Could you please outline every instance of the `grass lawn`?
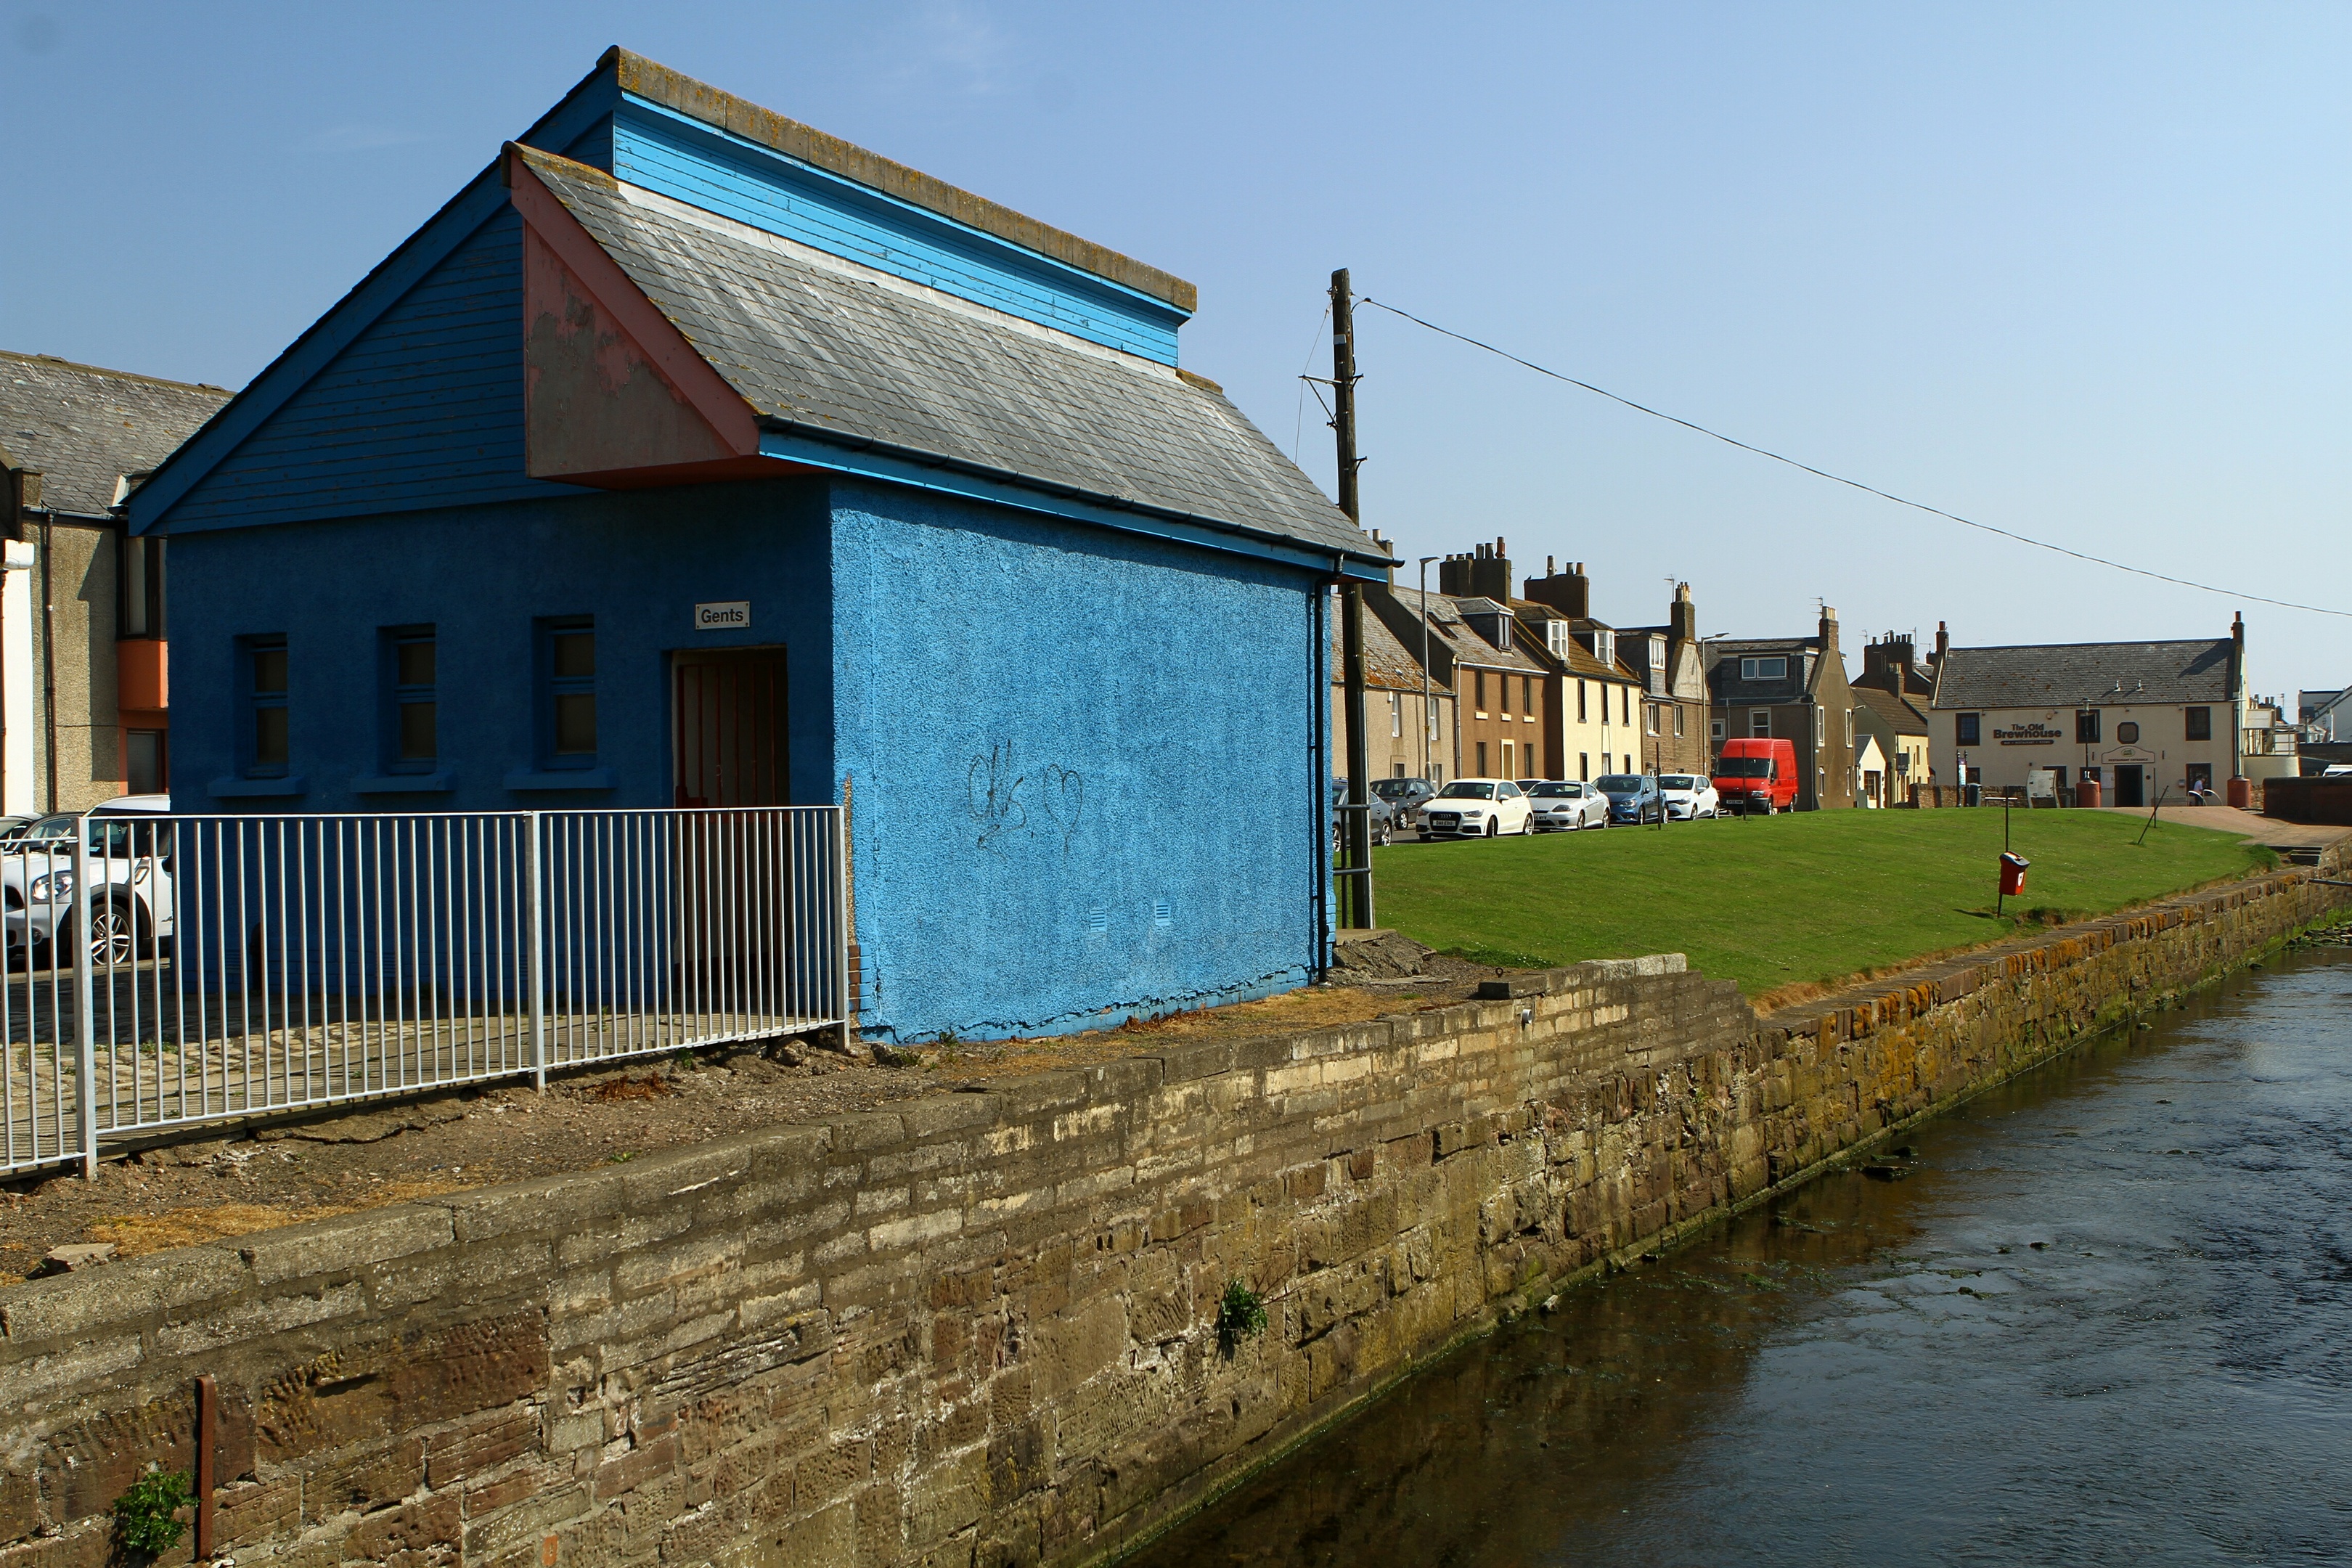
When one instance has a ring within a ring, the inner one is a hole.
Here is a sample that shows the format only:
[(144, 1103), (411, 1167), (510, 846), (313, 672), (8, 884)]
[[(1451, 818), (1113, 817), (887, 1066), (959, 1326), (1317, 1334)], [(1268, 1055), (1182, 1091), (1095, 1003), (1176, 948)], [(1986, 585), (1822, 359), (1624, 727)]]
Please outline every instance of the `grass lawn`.
[(1591, 959), (1679, 951), (1707, 975), (1735, 980), (1750, 997), (1806, 983), (1822, 984), (1996, 939), (2032, 921), (2084, 918), (2274, 863), (2270, 852), (2218, 831), (2160, 822), (2137, 845), (2145, 821), (2101, 812), (2011, 812), (2012, 847), (2032, 861), (2025, 894), (1993, 919), (2003, 812), (1989, 808), (1825, 812), (1477, 841), (1399, 844), (1375, 852), (1379, 921), (1427, 945), (1506, 966), (1549, 966)]

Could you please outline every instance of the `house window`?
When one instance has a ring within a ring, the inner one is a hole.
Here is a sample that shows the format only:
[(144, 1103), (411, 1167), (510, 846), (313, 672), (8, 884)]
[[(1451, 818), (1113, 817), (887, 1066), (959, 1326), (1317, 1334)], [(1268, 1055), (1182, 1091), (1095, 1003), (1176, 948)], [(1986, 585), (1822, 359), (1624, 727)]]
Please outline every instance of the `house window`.
[(1597, 629), (1594, 634), (1593, 650), (1597, 658), (1603, 664), (1612, 664), (1615, 662), (1613, 631), (1607, 629)]
[(2094, 709), (2078, 710), (2076, 717), (2076, 734), (2075, 739), (2078, 743), (2095, 743), (2101, 740), (2101, 711)]
[(1487, 706), (1486, 689), (1486, 679), (1485, 669), (1474, 669), (1474, 710), (1483, 718), (1486, 714)]
[(1591, 776), (1590, 763), (1590, 753), (1580, 752), (1578, 758), (1579, 765), (1578, 776), (1580, 780), (1589, 780)]
[(438, 757), (437, 727), (436, 643), (432, 626), (410, 626), (383, 630), (384, 766), (389, 773), (418, 773), (430, 771)]
[(2126, 721), (2119, 723), (2116, 729), (2116, 739), (2119, 743), (2127, 745), (2136, 744), (2140, 739), (2140, 727), (2137, 721)]
[(1654, 635), (1650, 639), (1648, 663), (1649, 690), (1662, 694), (1664, 689), (1666, 640), (1663, 636)]
[(1818, 748), (1824, 743), (1825, 725), (1825, 710), (1817, 706), (1811, 709), (1811, 737), (1813, 745)]
[(1709, 730), (1711, 744), (1719, 747), (1725, 738), (1725, 721), (1721, 720), (1710, 720)]
[(1391, 711), (1392, 738), (1402, 738), (1402, 709), (1399, 695), (1391, 691), (1388, 696), (1388, 702)]
[(1959, 712), (1955, 715), (1955, 730), (1956, 744), (1961, 746), (1975, 746), (1980, 743), (1980, 714), (1976, 712)]
[(1577, 682), (1577, 721), (1580, 725), (1588, 721), (1587, 700), (1587, 682), (1580, 678)]
[(2212, 735), (2211, 710), (2210, 707), (2192, 707), (2185, 710), (2185, 738), (2189, 741), (2211, 741)]
[(1680, 703), (1673, 704), (1673, 733), (1677, 739), (1685, 737), (1685, 712)]
[(123, 638), (160, 638), (167, 636), (164, 620), (163, 566), (164, 541), (159, 537), (132, 537), (126, 534), (121, 538), (117, 637)]
[(1632, 687), (1621, 687), (1621, 722), (1626, 727), (1631, 728), (1631, 706), (1630, 701)]
[(1490, 777), (1487, 769), (1488, 745), (1487, 742), (1480, 741), (1475, 745), (1476, 771), (1474, 776), (1482, 777)]
[(1740, 661), (1741, 679), (1748, 681), (1785, 679), (1787, 664), (1785, 658), (1743, 658)]
[(1500, 743), (1503, 762), (1503, 777), (1515, 777), (1518, 776), (1514, 768), (1515, 749), (1513, 742), (1506, 741)]
[(2209, 763), (2191, 763), (2187, 765), (2185, 781), (2189, 788), (2210, 791), (2212, 784), (2212, 764)]
[(1848, 709), (1845, 713), (1845, 744), (1851, 748), (1854, 742), (1854, 720), (1853, 710)]
[(1661, 705), (1654, 702), (1645, 702), (1645, 732), (1653, 737), (1661, 733)]
[(126, 734), (126, 792), (132, 795), (158, 794), (169, 789), (167, 732), (152, 730), (131, 730)]
[(244, 712), (242, 752), (245, 774), (254, 777), (278, 777), (287, 773), (289, 760), (289, 659), (284, 637), (251, 637), (241, 640), (239, 663)]
[(1400, 762), (1392, 764), (1392, 776), (1401, 779), (1407, 776), (1405, 764)]
[(1769, 738), (1771, 731), (1769, 709), (1755, 709), (1750, 711), (1750, 735), (1755, 738)]
[(1522, 676), (1522, 703), (1521, 711), (1523, 716), (1531, 719), (1536, 711), (1534, 700), (1532, 676)]
[(597, 751), (596, 648), (593, 621), (583, 618), (542, 621), (541, 665), (544, 672), (542, 733), (549, 765), (559, 767), (591, 767)]

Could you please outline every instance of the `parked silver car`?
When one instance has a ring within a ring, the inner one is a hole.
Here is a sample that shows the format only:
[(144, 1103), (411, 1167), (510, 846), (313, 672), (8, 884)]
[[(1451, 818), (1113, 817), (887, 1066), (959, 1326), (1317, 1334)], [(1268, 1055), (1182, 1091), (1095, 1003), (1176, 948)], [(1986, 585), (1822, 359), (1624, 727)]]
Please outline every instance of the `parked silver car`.
[(1581, 781), (1529, 781), (1525, 787), (1533, 808), (1535, 825), (1539, 831), (1564, 831), (1609, 826), (1608, 800)]
[[(171, 810), (167, 795), (118, 796), (83, 814), (58, 814), (37, 820), (16, 837), (0, 842), (0, 905), (9, 965), (47, 963), (59, 936), (71, 940), (78, 930), (85, 934), (89, 956), (101, 964), (128, 963), (173, 934), (172, 848), (169, 825), (154, 820)], [(75, 888), (75, 837), (78, 831), (87, 835), (89, 889)]]

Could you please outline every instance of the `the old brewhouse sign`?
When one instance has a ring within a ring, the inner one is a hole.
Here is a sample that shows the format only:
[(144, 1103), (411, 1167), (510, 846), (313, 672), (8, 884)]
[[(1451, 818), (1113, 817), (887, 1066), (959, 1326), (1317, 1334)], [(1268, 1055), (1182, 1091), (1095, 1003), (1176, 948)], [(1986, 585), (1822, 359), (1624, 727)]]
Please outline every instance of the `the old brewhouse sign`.
[(2060, 731), (2049, 725), (2038, 721), (2020, 724), (2010, 728), (1995, 727), (1992, 732), (1995, 740), (2000, 745), (2052, 745), (2062, 738)]

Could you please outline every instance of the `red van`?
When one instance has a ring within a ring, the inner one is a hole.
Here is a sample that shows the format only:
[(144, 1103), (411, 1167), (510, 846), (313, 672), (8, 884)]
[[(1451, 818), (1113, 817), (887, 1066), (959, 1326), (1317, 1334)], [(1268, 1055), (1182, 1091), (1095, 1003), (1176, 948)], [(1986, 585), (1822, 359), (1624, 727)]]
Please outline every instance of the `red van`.
[(1785, 738), (1735, 738), (1725, 742), (1712, 777), (1724, 811), (1772, 814), (1794, 809), (1799, 793), (1799, 779), (1792, 741)]

